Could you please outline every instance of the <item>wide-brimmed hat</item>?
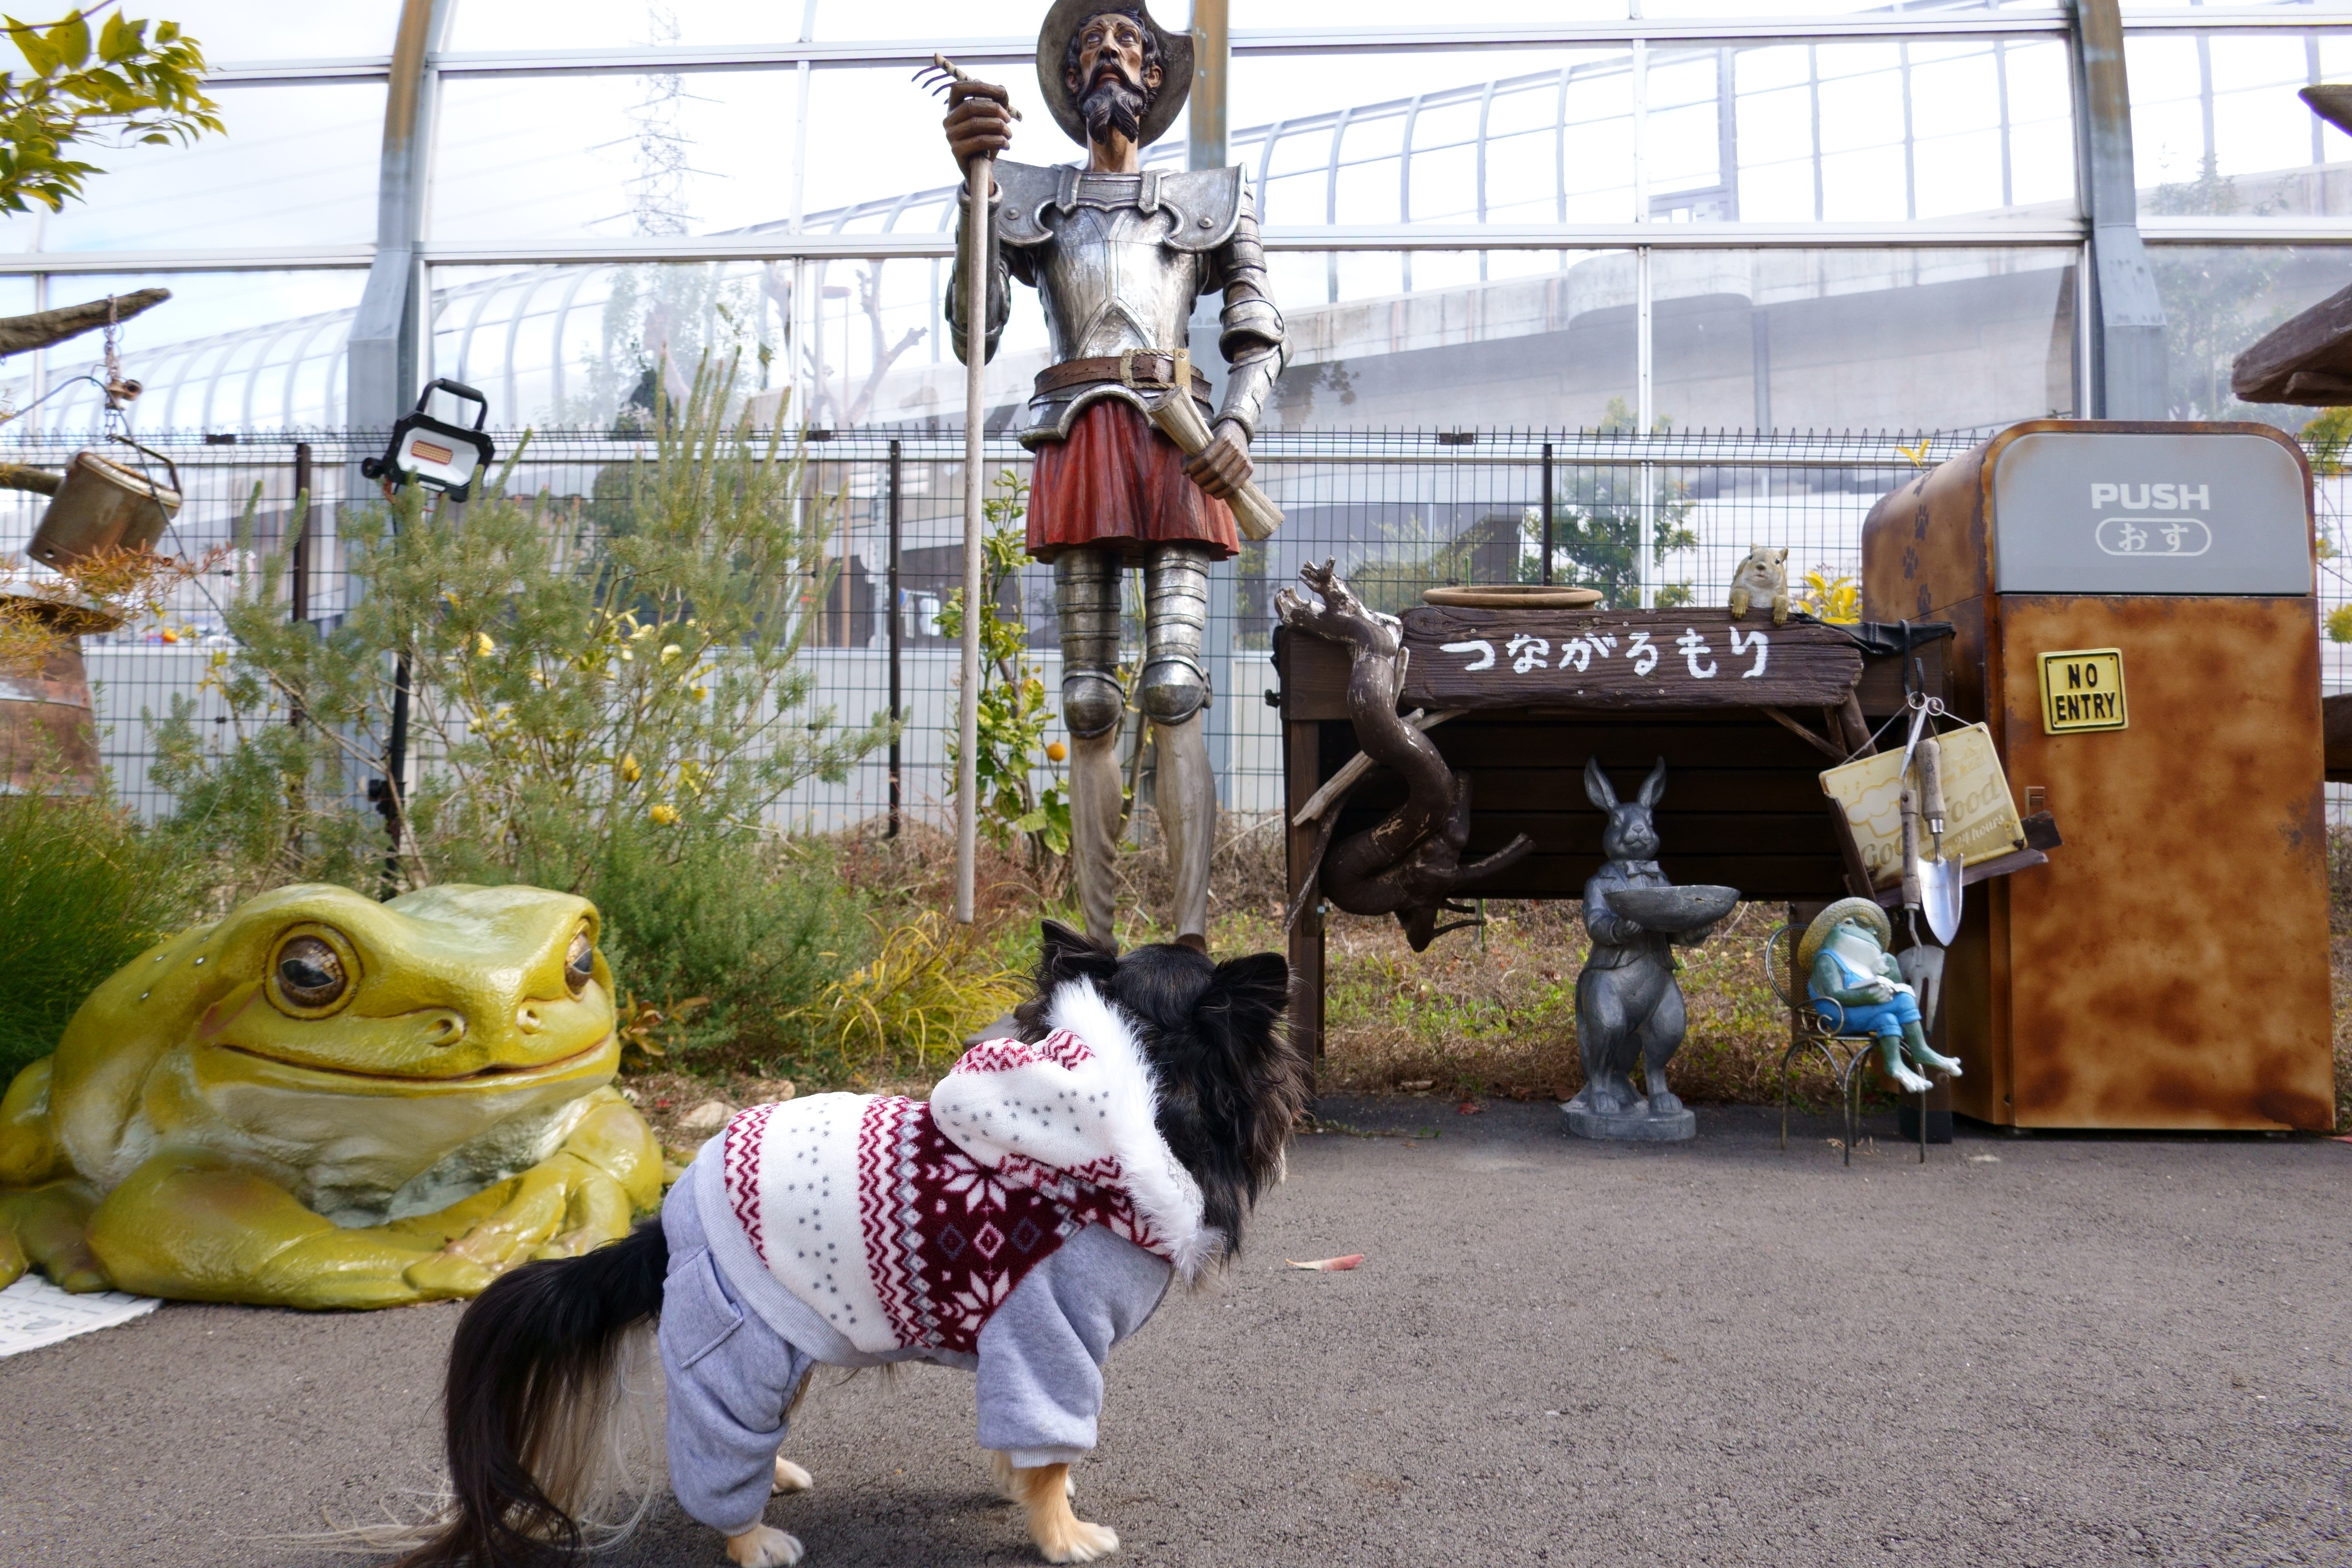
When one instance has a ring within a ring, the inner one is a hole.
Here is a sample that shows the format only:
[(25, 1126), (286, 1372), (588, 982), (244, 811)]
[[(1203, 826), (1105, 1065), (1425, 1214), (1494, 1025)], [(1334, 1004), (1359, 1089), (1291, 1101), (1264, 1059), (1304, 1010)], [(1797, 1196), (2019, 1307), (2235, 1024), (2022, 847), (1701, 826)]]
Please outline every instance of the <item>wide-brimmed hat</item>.
[(1883, 950), (1891, 945), (1893, 938), (1892, 923), (1886, 912), (1873, 900), (1851, 897), (1832, 903), (1812, 920), (1800, 942), (1797, 955), (1800, 984), (1837, 925), (1848, 920), (1857, 921), (1870, 929)]
[(1193, 76), (1192, 41), (1189, 33), (1171, 32), (1151, 17), (1142, 0), (1055, 0), (1043, 24), (1037, 46), (1036, 67), (1042, 96), (1060, 127), (1083, 147), (1090, 139), (1078, 98), (1068, 89), (1064, 79), (1064, 64), (1070, 37), (1094, 16), (1117, 12), (1135, 14), (1158, 39), (1162, 74), (1161, 87), (1139, 121), (1139, 145), (1149, 144), (1165, 133), (1186, 101)]

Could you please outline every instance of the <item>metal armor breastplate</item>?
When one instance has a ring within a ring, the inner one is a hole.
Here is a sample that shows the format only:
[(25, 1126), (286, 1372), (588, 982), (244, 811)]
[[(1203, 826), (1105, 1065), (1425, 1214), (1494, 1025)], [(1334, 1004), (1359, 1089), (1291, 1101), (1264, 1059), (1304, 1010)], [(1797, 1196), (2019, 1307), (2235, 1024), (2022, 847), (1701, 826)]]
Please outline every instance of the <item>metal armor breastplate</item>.
[(1101, 181), (1081, 179), (1077, 205), (1051, 212), (1046, 221), (1054, 238), (1041, 255), (1037, 277), (1055, 362), (1118, 353), (1126, 349), (1165, 351), (1184, 346), (1203, 258), (1167, 243), (1182, 216), (1164, 205), (1148, 213), (1136, 205), (1137, 181), (1129, 177)]

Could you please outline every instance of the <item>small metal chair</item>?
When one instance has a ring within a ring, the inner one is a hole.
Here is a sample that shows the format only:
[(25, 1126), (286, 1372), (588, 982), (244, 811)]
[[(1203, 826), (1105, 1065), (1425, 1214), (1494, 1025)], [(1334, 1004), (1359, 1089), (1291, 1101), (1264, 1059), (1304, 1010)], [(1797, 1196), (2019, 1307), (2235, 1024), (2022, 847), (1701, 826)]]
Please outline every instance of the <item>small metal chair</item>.
[[(1843, 1163), (1849, 1166), (1859, 1131), (1859, 1100), (1864, 1068), (1875, 1048), (1875, 1038), (1869, 1034), (1849, 1035), (1843, 1031), (1843, 1010), (1833, 999), (1824, 999), (1838, 1022), (1823, 1017), (1808, 988), (1808, 977), (1796, 973), (1796, 954), (1803, 928), (1784, 921), (1771, 931), (1763, 948), (1767, 980), (1776, 996), (1790, 1012), (1790, 1043), (1781, 1060), (1781, 1149), (1786, 1150), (1791, 1074), (1794, 1059), (1809, 1049), (1818, 1052), (1838, 1081), (1845, 1124)], [(1927, 1094), (1920, 1093), (1920, 1163), (1927, 1161)]]

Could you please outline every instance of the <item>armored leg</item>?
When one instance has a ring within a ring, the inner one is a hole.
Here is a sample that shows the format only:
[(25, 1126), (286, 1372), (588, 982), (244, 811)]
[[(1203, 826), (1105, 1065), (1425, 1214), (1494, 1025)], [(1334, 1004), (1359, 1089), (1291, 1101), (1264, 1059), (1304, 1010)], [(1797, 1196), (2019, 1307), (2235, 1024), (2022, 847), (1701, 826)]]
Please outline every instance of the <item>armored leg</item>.
[(1100, 943), (1114, 944), (1114, 865), (1123, 795), (1117, 751), (1127, 700), (1118, 675), (1120, 562), (1108, 551), (1089, 549), (1065, 551), (1055, 562), (1056, 601), (1063, 655), (1063, 717), (1071, 735), (1070, 785), (1074, 881), (1087, 935)]
[(1155, 725), (1159, 761), (1154, 797), (1168, 847), (1174, 888), (1172, 920), (1178, 937), (1205, 940), (1208, 884), (1216, 820), (1216, 794), (1201, 714), (1211, 693), (1201, 655), (1208, 609), (1209, 556), (1196, 545), (1154, 544), (1146, 559), (1146, 660), (1139, 684), (1139, 705)]

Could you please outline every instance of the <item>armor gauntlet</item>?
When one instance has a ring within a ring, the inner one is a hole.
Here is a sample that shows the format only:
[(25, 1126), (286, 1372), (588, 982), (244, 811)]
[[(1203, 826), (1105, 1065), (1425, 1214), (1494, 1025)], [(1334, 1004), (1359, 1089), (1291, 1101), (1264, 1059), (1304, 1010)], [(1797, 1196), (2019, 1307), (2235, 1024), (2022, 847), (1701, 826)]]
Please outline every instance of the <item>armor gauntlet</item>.
[(1263, 410), (1286, 362), (1285, 323), (1268, 291), (1264, 254), (1252, 197), (1244, 190), (1233, 236), (1217, 254), (1224, 289), (1219, 347), (1230, 368), (1225, 392), (1216, 418), (1234, 420), (1254, 439)]
[[(992, 362), (1010, 311), (1008, 265), (999, 237), (998, 216), (1003, 202), (1003, 190), (999, 186), (991, 193), (984, 360)], [(969, 264), (970, 231), (968, 188), (958, 203), (957, 253), (950, 272), (945, 306), (951, 346), (959, 362), (965, 360), (967, 328), (965, 318), (965, 267)]]

